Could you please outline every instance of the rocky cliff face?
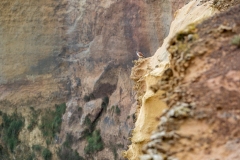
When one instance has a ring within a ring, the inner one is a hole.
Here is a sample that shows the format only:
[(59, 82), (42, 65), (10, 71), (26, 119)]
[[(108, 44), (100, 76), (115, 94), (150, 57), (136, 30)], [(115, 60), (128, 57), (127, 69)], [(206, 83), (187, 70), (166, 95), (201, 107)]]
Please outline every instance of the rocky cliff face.
[[(132, 71), (132, 78), (135, 82), (135, 87), (138, 92), (138, 102), (139, 110), (132, 137), (132, 143), (125, 155), (130, 159), (140, 159), (144, 160), (157, 159), (233, 159), (239, 159), (239, 155), (236, 151), (238, 147), (239, 136), (237, 127), (236, 127), (239, 115), (238, 110), (239, 102), (238, 94), (239, 70), (237, 62), (239, 58), (239, 20), (238, 16), (239, 10), (239, 6), (229, 9), (233, 5), (239, 4), (239, 1), (214, 1), (211, 3), (204, 1), (192, 1), (178, 12), (171, 26), (169, 36), (165, 39), (162, 47), (160, 47), (153, 57), (137, 61)], [(219, 14), (215, 14), (220, 10), (225, 12)], [(204, 20), (208, 17), (212, 17), (206, 20)]]
[[(1, 39), (0, 48), (0, 88), (1, 92), (0, 99), (1, 120), (2, 126), (1, 131), (3, 135), (11, 131), (11, 127), (16, 123), (20, 130), (13, 135), (18, 139), (2, 135), (0, 149), (4, 154), (4, 159), (11, 158), (25, 159), (29, 157), (53, 157), (53, 159), (66, 158), (77, 156), (73, 150), (77, 151), (81, 156), (90, 159), (120, 159), (121, 151), (126, 150), (130, 130), (132, 129), (135, 110), (135, 95), (132, 89), (132, 83), (129, 78), (133, 60), (138, 59), (134, 51), (139, 50), (147, 56), (151, 56), (161, 44), (165, 36), (167, 36), (174, 12), (188, 1), (126, 1), (104, 0), (72, 1), (68, 0), (54, 1), (53, 0), (37, 2), (31, 0), (27, 1), (17, 0), (10, 1), (2, 0), (0, 4), (0, 35)], [(91, 148), (93, 143), (97, 148)]]

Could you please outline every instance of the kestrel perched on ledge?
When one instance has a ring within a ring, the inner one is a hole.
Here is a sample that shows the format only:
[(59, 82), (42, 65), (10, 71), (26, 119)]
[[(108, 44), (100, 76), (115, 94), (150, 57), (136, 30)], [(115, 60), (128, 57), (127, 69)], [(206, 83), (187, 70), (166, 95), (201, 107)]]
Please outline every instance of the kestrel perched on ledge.
[(137, 51), (136, 52), (137, 56), (140, 58), (145, 58), (145, 57), (141, 52)]

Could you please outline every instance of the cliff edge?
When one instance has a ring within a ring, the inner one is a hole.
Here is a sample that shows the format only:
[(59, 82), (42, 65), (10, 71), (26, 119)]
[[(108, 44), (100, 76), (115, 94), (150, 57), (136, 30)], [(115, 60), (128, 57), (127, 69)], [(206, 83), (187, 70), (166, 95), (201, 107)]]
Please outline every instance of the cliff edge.
[[(239, 105), (238, 95), (237, 91), (239, 79), (237, 59), (239, 59), (239, 34), (237, 13), (239, 13), (239, 6), (226, 12), (231, 6), (240, 3), (237, 1), (220, 1), (222, 2), (191, 1), (176, 13), (175, 19), (171, 24), (169, 36), (164, 40), (163, 44), (157, 51), (154, 56), (146, 59), (141, 59), (136, 62), (132, 70), (131, 78), (135, 81), (135, 87), (138, 96), (137, 100), (138, 102), (137, 119), (135, 123), (135, 128), (132, 133), (131, 144), (125, 154), (128, 159), (140, 159), (144, 160), (151, 159), (209, 159), (214, 158), (239, 159), (233, 148), (237, 149), (238, 134), (238, 130), (233, 128), (237, 123), (238, 112), (237, 105)], [(223, 13), (212, 16), (222, 10)]]

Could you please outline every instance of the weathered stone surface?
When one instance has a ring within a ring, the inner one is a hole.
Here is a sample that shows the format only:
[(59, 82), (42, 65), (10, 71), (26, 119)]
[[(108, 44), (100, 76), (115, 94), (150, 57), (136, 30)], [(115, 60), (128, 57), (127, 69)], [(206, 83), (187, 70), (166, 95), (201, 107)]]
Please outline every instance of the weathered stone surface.
[[(162, 42), (164, 37), (168, 34), (170, 24), (173, 17), (173, 13), (187, 1), (156, 1), (134, 0), (130, 1), (126, 0), (121, 1), (113, 0), (92, 0), (84, 1), (66, 0), (54, 1), (14, 0), (10, 1), (2, 0), (0, 4), (0, 89), (1, 94), (0, 97), (0, 110), (6, 113), (11, 113), (16, 110), (27, 118), (26, 123), (30, 115), (26, 108), (31, 106), (37, 109), (45, 109), (63, 102), (68, 102), (66, 112), (63, 118), (63, 123), (59, 139), (62, 143), (67, 133), (71, 133), (77, 139), (73, 145), (73, 149), (76, 149), (83, 157), (86, 144), (86, 140), (81, 139), (79, 131), (84, 127), (80, 125), (81, 119), (87, 112), (83, 109), (81, 110), (85, 105), (84, 96), (90, 96), (96, 108), (102, 108), (99, 106), (102, 98), (109, 96), (109, 102), (107, 110), (100, 115), (96, 128), (101, 130), (101, 135), (106, 147), (103, 151), (99, 152), (95, 155), (101, 159), (113, 159), (114, 152), (111, 148), (112, 144), (117, 144), (118, 148), (116, 148), (118, 157), (120, 159), (121, 151), (126, 148), (128, 142), (127, 138), (133, 126), (133, 116), (131, 115), (134, 111), (134, 94), (132, 90), (132, 83), (129, 76), (132, 65), (132, 60), (138, 59), (134, 52), (138, 50), (149, 56), (153, 54)], [(39, 135), (39, 129), (29, 133), (26, 126), (20, 136), (22, 141), (30, 146), (38, 142), (45, 146), (45, 139), (41, 137), (27, 139), (28, 135), (32, 137)], [(118, 116), (112, 106), (118, 106), (122, 113)], [(51, 150), (54, 154), (54, 158), (58, 158), (56, 156), (55, 144), (51, 144)], [(96, 110), (96, 113), (92, 114), (97, 116), (100, 111)], [(92, 120), (96, 118), (93, 115)]]
[[(168, 74), (167, 69), (163, 74), (159, 83), (154, 87), (165, 92), (166, 96), (162, 98), (167, 104), (169, 109), (160, 116), (157, 130), (153, 134), (149, 143), (143, 148), (145, 153), (153, 158), (154, 155), (161, 155), (168, 159), (172, 158), (188, 160), (193, 159), (199, 160), (204, 159), (239, 159), (238, 148), (239, 135), (238, 120), (240, 115), (239, 108), (239, 93), (240, 87), (239, 82), (240, 76), (239, 72), (240, 68), (239, 64), (240, 54), (239, 46), (240, 42), (239, 14), (240, 10), (240, 4), (225, 12), (218, 14), (200, 23), (192, 24), (174, 36), (170, 42), (168, 50), (170, 54), (170, 61), (172, 74)], [(152, 153), (155, 148), (158, 152)], [(167, 83), (160, 83), (165, 80)], [(165, 137), (161, 136), (161, 132)]]
[(1, 30), (0, 28), (1, 41), (0, 45), (1, 49), (1, 58), (0, 69), (1, 67), (0, 76), (1, 74), (0, 84), (11, 82), (15, 80), (24, 79), (31, 76), (34, 76), (49, 73), (60, 64), (56, 56), (61, 53), (62, 45), (64, 41), (63, 37), (64, 33), (61, 25), (64, 15), (63, 13), (67, 11), (65, 7), (67, 5), (66, 1), (43, 1), (39, 2), (35, 1), (16, 1), (18, 0), (10, 1), (4, 0), (0, 2), (1, 17), (0, 15)]
[[(157, 51), (154, 56), (145, 59), (141, 59), (135, 62), (135, 65), (132, 70), (131, 77), (135, 83), (134, 88), (137, 92), (137, 110), (136, 112), (137, 118), (131, 139), (132, 143), (129, 147), (129, 149), (125, 152), (125, 156), (133, 160), (138, 159), (142, 152), (142, 147), (150, 140), (150, 136), (157, 127), (158, 123), (155, 119), (165, 111), (168, 107), (162, 99), (169, 95), (164, 93), (163, 89), (159, 88), (163, 85), (161, 84), (167, 84), (164, 85), (166, 89), (171, 87), (167, 82), (172, 74), (170, 73), (172, 72), (164, 71), (170, 67), (169, 58), (169, 54), (166, 49), (170, 40), (175, 34), (183, 29), (188, 25), (195, 22), (205, 18), (211, 16), (217, 12), (217, 10), (213, 10), (210, 4), (204, 5), (199, 5), (200, 1), (191, 1), (177, 12), (175, 19), (172, 23), (168, 37), (165, 38), (163, 44)], [(177, 81), (173, 82), (174, 86)], [(162, 82), (161, 79), (165, 79)]]

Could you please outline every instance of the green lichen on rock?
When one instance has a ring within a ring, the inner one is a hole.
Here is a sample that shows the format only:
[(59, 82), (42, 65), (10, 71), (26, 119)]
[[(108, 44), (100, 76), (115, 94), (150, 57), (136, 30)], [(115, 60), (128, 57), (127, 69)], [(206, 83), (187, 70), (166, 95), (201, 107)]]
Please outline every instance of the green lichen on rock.
[(240, 35), (237, 35), (233, 37), (231, 41), (231, 44), (236, 46), (239, 47), (240, 47)]

